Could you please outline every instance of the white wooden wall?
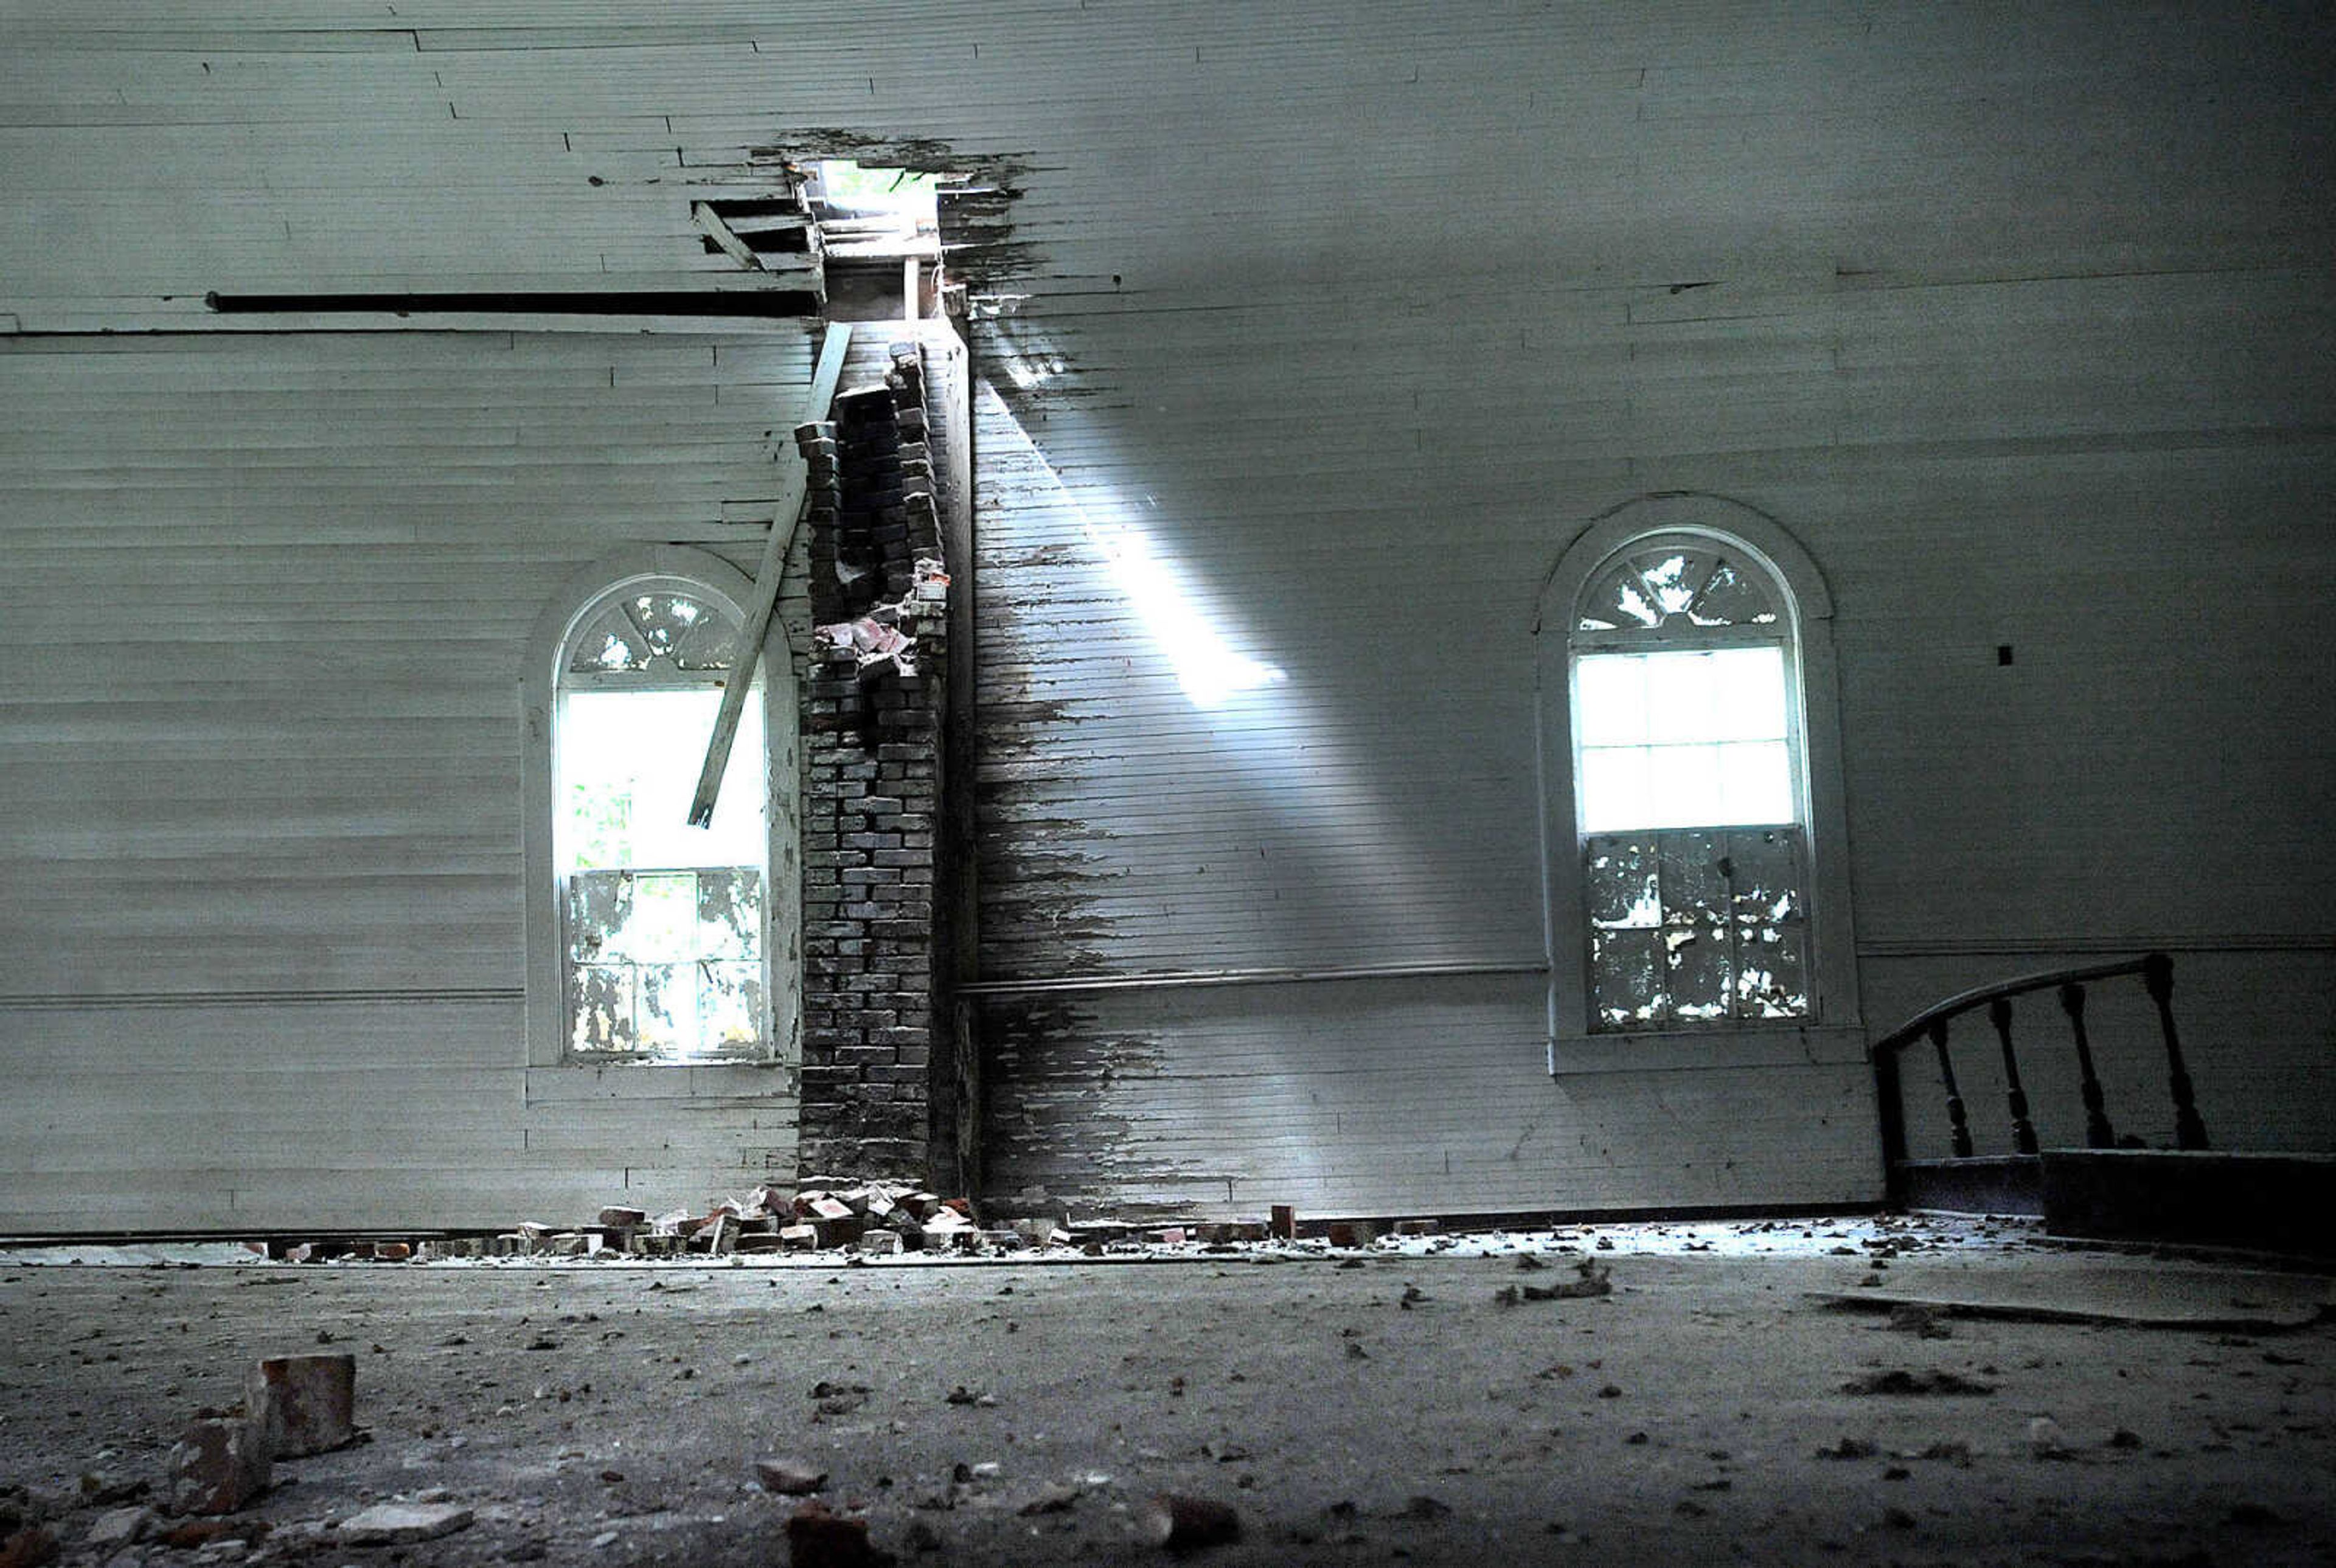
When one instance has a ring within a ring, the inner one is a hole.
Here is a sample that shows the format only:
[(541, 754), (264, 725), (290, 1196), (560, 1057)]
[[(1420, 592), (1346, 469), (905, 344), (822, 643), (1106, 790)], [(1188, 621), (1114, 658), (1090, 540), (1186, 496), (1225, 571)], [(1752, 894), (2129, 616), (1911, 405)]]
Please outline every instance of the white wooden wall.
[[(756, 4), (239, 6), (233, 24), (169, 0), (87, 9), (44, 0), (0, 24), (0, 330), (204, 326), (203, 290), (727, 287), (686, 229), (687, 195), (813, 127), (936, 141), (1016, 169), (1001, 242), (957, 259), (981, 294), (1024, 297), (980, 333), (982, 852), (990, 1184), (1133, 1203), (1357, 1212), (1843, 1202), (1877, 1191), (1864, 1069), (1832, 1048), (1721, 1066), (1719, 1051), (1552, 1080), (1543, 1072), (1528, 631), (1540, 577), (1589, 516), (1646, 491), (1719, 492), (1779, 518), (1816, 556), (1835, 597), (1864, 1021), (1878, 1030), (1961, 984), (2111, 951), (2169, 946), (2203, 1109), (2224, 1143), (2330, 1147), (2336, 891), (2319, 631), (2336, 441), (2328, 165), (2336, 44), (2318, 9), (1883, 5)], [(443, 1056), (491, 1074), (518, 1120), (515, 746), (503, 687), (472, 681), (565, 570), (608, 541), (720, 527), (765, 426), (585, 386), (617, 343), (401, 337), (238, 346), (272, 405), (201, 407), (215, 344), (24, 339), (5, 357), (6, 580), (107, 597), (88, 615), (12, 590), (0, 638), (26, 674), (0, 696), (0, 846), (15, 907), (0, 917), (0, 1066), (35, 1086), (0, 1114), (8, 1218), (20, 1226), (239, 1221), (195, 1191), (298, 1193), (311, 1163), (227, 1134), (329, 1116), (334, 1150), (406, 1164), (424, 1125), (450, 1137), (443, 1188), (357, 1175), (342, 1215), (405, 1220), (606, 1188), (623, 1135), (504, 1151)], [(677, 1129), (676, 1181), (784, 1143), (757, 1102), (619, 1124)], [(1204, 709), (1171, 657), (1214, 648), (1282, 678)], [(437, 663), (436, 585), (511, 617)], [(1035, 989), (1232, 969), (1345, 976), (1205, 988)], [(2139, 1065), (2118, 1065), (2111, 1108), (2163, 1136)], [(255, 578), (287, 596), (282, 658), (260, 651)], [(632, 340), (642, 364), (719, 383), (669, 340)], [(158, 1057), (180, 1063), (206, 1110), (171, 1116)], [(606, 435), (653, 471), (578, 473)], [(91, 1012), (75, 997), (162, 993), (168, 1005)], [(297, 1001), (189, 1007), (205, 988)], [(344, 1070), (423, 1097), (346, 1090)], [(397, 438), (349, 434), (361, 405)]]
[(678, 1205), (793, 1172), (792, 1076), (737, 1069), (527, 1069), (521, 973), (521, 660), (538, 613), (571, 571), (636, 538), (752, 547), (774, 488), (765, 430), (801, 405), (809, 369), (800, 330), (755, 341), (572, 335), (389, 333), (0, 337), (0, 536), (8, 582), (0, 734), (0, 951), (7, 954), (0, 1026), (9, 1092), (0, 1100), (1, 1225), (34, 1231), (571, 1222), (612, 1201)]

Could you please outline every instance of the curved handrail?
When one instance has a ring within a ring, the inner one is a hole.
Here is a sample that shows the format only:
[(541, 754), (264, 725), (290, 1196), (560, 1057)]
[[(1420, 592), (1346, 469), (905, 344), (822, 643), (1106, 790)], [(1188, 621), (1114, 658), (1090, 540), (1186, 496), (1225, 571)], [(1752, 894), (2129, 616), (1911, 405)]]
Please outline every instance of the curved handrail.
[(1869, 1053), (1876, 1080), (1885, 1177), (1894, 1198), (1899, 1194), (1898, 1172), (1908, 1150), (1899, 1057), (1916, 1040), (1927, 1040), (1936, 1053), (1954, 1155), (1970, 1158), (1974, 1149), (1966, 1106), (1958, 1086), (1949, 1043), (1949, 1024), (1956, 1018), (1985, 1008), (2001, 1054), (2007, 1104), (2015, 1148), (2025, 1156), (2039, 1152), (2012, 1037), (2012, 998), (2055, 989), (2070, 1029), (2079, 1070), (2089, 1146), (2110, 1147), (2114, 1141), (2086, 1027), (2085, 985), (2091, 981), (2138, 975), (2158, 1015), (2175, 1119), (2176, 1146), (2185, 1150), (2208, 1147), (2172, 1014), (2172, 959), (2162, 950), (2136, 959), (2055, 969), (1972, 988), (1934, 1004), (1874, 1042)]
[(1870, 1053), (1875, 1057), (1903, 1049), (1925, 1035), (1934, 1022), (1943, 1022), (1992, 1002), (2049, 989), (2127, 975), (2145, 976), (2154, 966), (2163, 966), (2170, 971), (2171, 959), (2158, 951), (2138, 959), (2046, 971), (1974, 988), (1951, 997), (1926, 1008), (1874, 1044)]

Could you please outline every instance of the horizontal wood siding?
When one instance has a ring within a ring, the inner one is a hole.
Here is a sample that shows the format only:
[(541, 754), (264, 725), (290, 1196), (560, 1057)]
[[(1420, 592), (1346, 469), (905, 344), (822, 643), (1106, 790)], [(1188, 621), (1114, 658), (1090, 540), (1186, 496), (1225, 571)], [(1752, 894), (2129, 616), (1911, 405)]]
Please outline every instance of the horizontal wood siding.
[[(1542, 577), (1585, 520), (1644, 492), (1708, 490), (1764, 510), (1805, 542), (1833, 589), (1864, 1022), (1884, 1027), (1943, 989), (2126, 943), (2200, 949), (2201, 1103), (2278, 1147), (2336, 1144), (2324, 962), (2336, 931), (2318, 622), (2336, 484), (2336, 220), (2321, 194), (2336, 44), (2317, 10), (1826, 4), (1094, 5), (714, 0), (315, 5), (39, 0), (0, 33), (0, 329), (207, 326), (203, 290), (737, 287), (687, 222), (690, 195), (766, 178), (764, 149), (875, 143), (920, 165), (976, 161), (1006, 189), (949, 266), (977, 298), (982, 994), (993, 1191), (1043, 1183), (1096, 1203), (1479, 1208), (1862, 1200), (1878, 1193), (1859, 1074), (1835, 1061), (1675, 1050), (1634, 1071), (1544, 1076), (1533, 761), (1531, 618)], [(434, 338), (393, 336), (355, 378), (334, 358), (95, 344), (73, 373), (5, 395), (10, 569), (92, 596), (86, 637), (63, 604), (11, 599), (5, 838), (29, 917), (0, 929), (33, 989), (156, 989), (224, 972), (241, 987), (511, 987), (517, 919), (504, 693), (472, 677), (592, 540), (749, 538), (767, 398), (786, 378), (666, 342), (515, 340), (451, 372)], [(1068, 978), (1431, 969), (1423, 976), (1034, 998), (1011, 988)], [(306, 451), (317, 399), (375, 435)], [(85, 953), (143, 937), (155, 969), (92, 971)], [(269, 847), (282, 828), (330, 846), (337, 866)], [(428, 608), (443, 593), (471, 610), (449, 645)], [(216, 937), (200, 925), (212, 880), (233, 888)], [(230, 472), (213, 464), (218, 422), (241, 432)]]
[(1503, 979), (1414, 979), (994, 1000), (985, 1008), (994, 1097), (988, 1149), (999, 1192), (1037, 1188), (1080, 1209), (1258, 1215), (1271, 1203), (1293, 1203), (1311, 1215), (1512, 1212), (1834, 1203), (1874, 1190), (1879, 1179), (1869, 1076), (1859, 1061), (1623, 1072), (1552, 1080), (1543, 1069), (1538, 977)]
[(575, 1220), (621, 1193), (664, 1208), (792, 1173), (794, 1093), (785, 1074), (529, 1072), (522, 1027), (519, 679), (536, 615), (573, 570), (627, 541), (685, 539), (751, 551), (774, 488), (768, 432), (793, 417), (809, 375), (803, 335), (792, 329), (749, 340), (473, 334), (0, 338), (0, 550), (10, 595), (0, 639), (12, 677), (0, 698), (0, 950), (7, 954), (0, 1044), (12, 1091), (0, 1113), (0, 1230), (256, 1229)]

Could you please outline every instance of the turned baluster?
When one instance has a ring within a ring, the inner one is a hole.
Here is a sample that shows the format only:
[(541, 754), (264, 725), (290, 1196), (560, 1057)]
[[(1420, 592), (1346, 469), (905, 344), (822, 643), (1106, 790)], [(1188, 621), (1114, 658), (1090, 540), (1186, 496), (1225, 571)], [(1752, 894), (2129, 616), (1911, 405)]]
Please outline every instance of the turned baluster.
[(2172, 983), (2170, 957), (2163, 953), (2152, 953), (2144, 958), (2144, 984), (2157, 1010), (2167, 1056), (2171, 1094), (2176, 1113), (2176, 1147), (2185, 1150), (2204, 1150), (2209, 1147), (2206, 1132), (2195, 1103), (2193, 1086), (2186, 1069), (2170, 1006)]
[(2024, 1155), (2039, 1153), (2039, 1143), (2020, 1076), (2010, 1034), (2012, 1007), (2008, 998), (1999, 997), (1990, 1001), (1988, 1013), (2000, 1040), (2008, 1092), (2008, 1102), (2017, 1151)]
[(2082, 986), (2071, 981), (2059, 987), (2059, 1001), (2070, 1023), (2080, 1074), (2080, 1091), (2086, 1113), (2088, 1147), (2110, 1148), (2115, 1146), (2114, 1131), (2105, 1110), (2105, 1098), (2089, 1047), (2085, 1017), (2086, 996)]
[(1942, 1018), (1930, 1023), (1928, 1032), (1935, 1051), (1944, 1087), (1951, 1128), (1951, 1147), (1955, 1157), (1971, 1157), (1973, 1153), (1973, 1144), (1967, 1121), (1966, 1107), (1958, 1089), (1947, 1043), (1947, 1022)]

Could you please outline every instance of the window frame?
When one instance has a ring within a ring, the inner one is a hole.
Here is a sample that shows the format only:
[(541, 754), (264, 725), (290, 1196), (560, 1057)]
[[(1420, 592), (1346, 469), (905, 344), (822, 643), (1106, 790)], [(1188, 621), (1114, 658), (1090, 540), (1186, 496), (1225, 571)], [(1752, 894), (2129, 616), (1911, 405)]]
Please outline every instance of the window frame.
[[(1535, 622), (1535, 702), (1548, 986), (1547, 1039), (1553, 1075), (1790, 1060), (1857, 1060), (1864, 1051), (1855, 960), (1831, 598), (1815, 561), (1779, 523), (1751, 507), (1717, 495), (1669, 492), (1637, 497), (1593, 519), (1563, 551), (1542, 584)], [(1593, 1029), (1589, 926), (1577, 784), (1574, 678), (1576, 651), (1676, 651), (1755, 641), (1780, 643), (1784, 652), (1806, 877), (1809, 1015), (1800, 1018), (1705, 1020), (1647, 1030)], [(1670, 639), (1658, 630), (1632, 633), (1575, 632), (1581, 598), (1617, 560), (1668, 537), (1732, 551), (1764, 570), (1776, 599), (1782, 631), (1727, 628)]]
[(766, 1053), (752, 1062), (652, 1063), (572, 1055), (567, 1043), (565, 958), (557, 858), (557, 719), (561, 677), (573, 638), (596, 611), (617, 594), (668, 588), (708, 601), (745, 624), (754, 585), (746, 573), (712, 552), (680, 545), (644, 545), (618, 550), (571, 574), (540, 613), (529, 640), (522, 685), (523, 716), (522, 777), (526, 950), (525, 1026), (528, 1066), (708, 1073), (752, 1072), (799, 1064), (801, 1039), (801, 950), (800, 758), (795, 662), (783, 637), (770, 637), (755, 665), (762, 687), (764, 736), (765, 995), (770, 1017)]

